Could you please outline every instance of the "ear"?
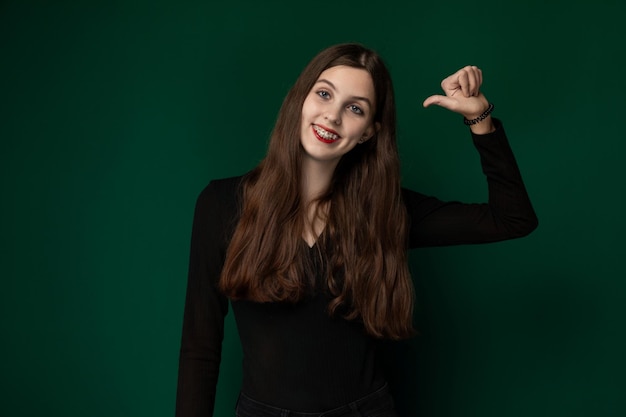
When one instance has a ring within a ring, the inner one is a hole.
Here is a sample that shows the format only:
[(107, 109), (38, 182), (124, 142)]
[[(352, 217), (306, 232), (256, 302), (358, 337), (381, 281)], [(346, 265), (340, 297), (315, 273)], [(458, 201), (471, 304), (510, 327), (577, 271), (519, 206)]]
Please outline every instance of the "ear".
[(371, 124), (365, 131), (361, 139), (362, 143), (370, 139), (380, 130), (381, 126), (382, 125), (378, 122), (374, 122), (376, 123)]

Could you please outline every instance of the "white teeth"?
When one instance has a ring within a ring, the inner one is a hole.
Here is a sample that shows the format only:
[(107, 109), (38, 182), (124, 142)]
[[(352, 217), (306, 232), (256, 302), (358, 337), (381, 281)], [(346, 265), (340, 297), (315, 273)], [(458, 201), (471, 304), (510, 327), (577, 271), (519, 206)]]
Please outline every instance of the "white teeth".
[(339, 136), (331, 133), (318, 126), (315, 125), (313, 126), (317, 134), (321, 137), (325, 139), (332, 140), (336, 140), (340, 137)]

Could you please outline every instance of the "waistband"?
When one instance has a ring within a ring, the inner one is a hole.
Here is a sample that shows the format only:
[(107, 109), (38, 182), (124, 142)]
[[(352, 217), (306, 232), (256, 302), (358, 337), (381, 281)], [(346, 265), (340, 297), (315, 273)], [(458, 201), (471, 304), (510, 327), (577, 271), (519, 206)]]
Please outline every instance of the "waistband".
[(299, 412), (272, 406), (255, 400), (249, 397), (243, 392), (240, 393), (236, 408), (236, 413), (237, 417), (345, 417), (350, 416), (373, 415), (380, 417), (398, 417), (394, 410), (394, 403), (389, 391), (388, 386), (386, 383), (383, 387), (359, 399), (339, 407), (319, 413)]

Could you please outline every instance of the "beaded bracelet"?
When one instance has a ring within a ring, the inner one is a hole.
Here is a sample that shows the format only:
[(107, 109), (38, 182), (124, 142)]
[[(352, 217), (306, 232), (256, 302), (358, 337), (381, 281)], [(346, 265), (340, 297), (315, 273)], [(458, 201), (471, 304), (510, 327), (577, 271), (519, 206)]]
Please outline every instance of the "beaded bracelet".
[(492, 113), (494, 106), (491, 102), (488, 107), (481, 115), (476, 118), (469, 120), (465, 118), (464, 119), (463, 121), (465, 125), (469, 126), (474, 125), (480, 122), (485, 119), (488, 115)]

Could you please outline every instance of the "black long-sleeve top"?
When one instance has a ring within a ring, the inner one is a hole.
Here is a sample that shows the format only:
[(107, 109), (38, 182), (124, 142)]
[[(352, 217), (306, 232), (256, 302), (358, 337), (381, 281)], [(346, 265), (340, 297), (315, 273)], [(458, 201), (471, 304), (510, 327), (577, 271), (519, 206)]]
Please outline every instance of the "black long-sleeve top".
[[(320, 412), (348, 403), (380, 388), (385, 382), (376, 360), (377, 341), (365, 332), (362, 324), (339, 317), (330, 317), (327, 312), (328, 295), (320, 291), (296, 304), (231, 301), (243, 349), (243, 368), (242, 391), (256, 400), (279, 407), (305, 412)], [(224, 317), (228, 310), (229, 300), (216, 288), (228, 244), (238, 220), (241, 208), (240, 195), (241, 176), (211, 182), (198, 196), (193, 223), (190, 260), (180, 356), (176, 416), (181, 417), (212, 416), (224, 328)], [(485, 135), (472, 135), (489, 188), (489, 202), (482, 204), (465, 204), (457, 202), (446, 202), (403, 188), (403, 197), (410, 220), (409, 242), (411, 248), (418, 247), (492, 242), (524, 236), (535, 229), (537, 220), (501, 124), (495, 119), (496, 131)], [(311, 272), (318, 283), (324, 281), (316, 246), (310, 249), (302, 239), (302, 256), (310, 257)]]

